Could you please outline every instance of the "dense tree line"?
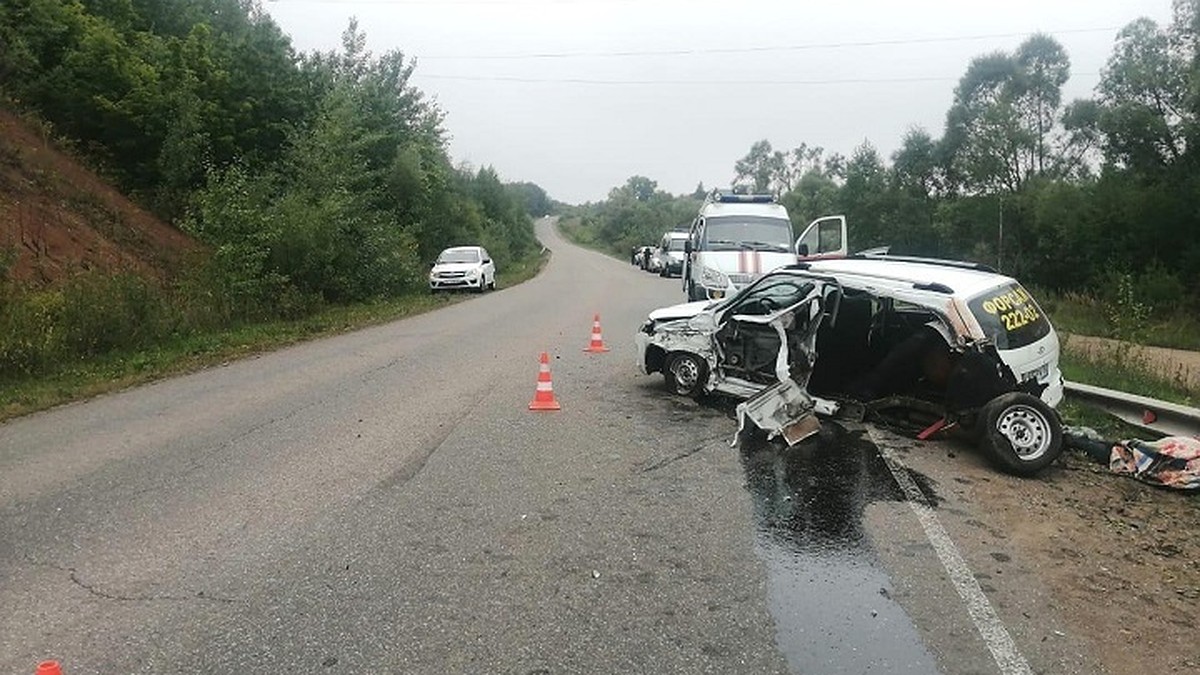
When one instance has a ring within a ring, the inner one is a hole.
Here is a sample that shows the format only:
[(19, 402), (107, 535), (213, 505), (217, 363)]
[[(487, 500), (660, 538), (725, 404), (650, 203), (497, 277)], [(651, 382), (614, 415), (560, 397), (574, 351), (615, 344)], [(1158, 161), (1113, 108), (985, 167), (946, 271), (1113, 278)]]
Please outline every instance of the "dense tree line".
[(44, 120), (55, 136), (145, 206), (204, 241), (206, 250), (168, 286), (128, 275), (83, 275), (49, 289), (18, 289), (0, 277), (0, 374), (34, 374), (77, 359), (249, 321), (301, 316), (323, 305), (392, 296), (423, 287), (427, 266), (443, 247), (481, 243), (493, 254), (500, 270), (537, 252), (530, 213), (542, 215), (554, 207), (543, 190), (532, 184), (505, 185), (492, 168), (453, 167), (447, 153), (442, 112), (410, 83), (415, 64), (399, 52), (368, 54), (363, 31), (352, 21), (338, 51), (299, 54), (255, 0), (5, 0), (0, 5), (0, 103)]
[(453, 167), (447, 155), (441, 111), (410, 83), (414, 63), (398, 51), (375, 56), (365, 50), (365, 36), (354, 22), (344, 33), (341, 51), (299, 54), (255, 0), (6, 0), (0, 8), (0, 87), (9, 104), (38, 114), (133, 196), (210, 244), (216, 255), (210, 272), (229, 310), (239, 315), (296, 303), (351, 301), (412, 288), (437, 250), (456, 243), (480, 242), (494, 252), (501, 266), (530, 252), (535, 244), (526, 207), (546, 210), (547, 197), (536, 185), (504, 186), (492, 169), (469, 170)]
[[(888, 163), (869, 142), (846, 157), (802, 144), (791, 150), (777, 150), (765, 139), (734, 164), (735, 184), (779, 195), (799, 228), (820, 215), (846, 213), (853, 249), (890, 245), (894, 252), (970, 259), (994, 265), (1031, 283), (1061, 291), (1079, 291), (1104, 297), (1117, 292), (1119, 279), (1131, 280), (1137, 301), (1162, 312), (1200, 305), (1200, 215), (1200, 23), (1196, 0), (1175, 0), (1172, 21), (1164, 26), (1140, 18), (1121, 30), (1093, 98), (1064, 103), (1060, 93), (1070, 74), (1070, 61), (1063, 47), (1049, 35), (1033, 35), (1013, 50), (975, 57), (959, 82), (940, 139), (921, 129), (910, 129)], [(592, 232), (619, 253), (632, 240), (646, 243), (681, 216), (676, 207), (691, 197), (657, 197), (658, 214), (629, 219), (629, 186), (614, 191), (607, 201), (584, 210)]]
[(694, 217), (704, 197), (704, 188), (700, 185), (694, 195), (675, 196), (658, 188), (657, 182), (643, 176), (632, 176), (624, 185), (612, 188), (603, 202), (585, 204), (572, 211), (579, 219), (579, 226), (568, 233), (578, 240), (624, 256), (628, 255), (634, 247), (657, 244), (663, 233), (674, 228), (688, 225)]

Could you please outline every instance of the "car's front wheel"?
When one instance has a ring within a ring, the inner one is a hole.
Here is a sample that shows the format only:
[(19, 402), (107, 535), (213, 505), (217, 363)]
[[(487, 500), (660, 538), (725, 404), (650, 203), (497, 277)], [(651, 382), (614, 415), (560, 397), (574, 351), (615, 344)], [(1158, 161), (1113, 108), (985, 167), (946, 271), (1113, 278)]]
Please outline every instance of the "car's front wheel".
[(693, 397), (697, 396), (702, 392), (708, 373), (708, 366), (705, 360), (697, 355), (685, 352), (678, 352), (668, 356), (663, 372), (667, 387), (674, 393), (681, 396)]
[(1062, 454), (1063, 444), (1061, 423), (1055, 411), (1039, 398), (1023, 392), (1015, 392), (1002, 395), (987, 403), (982, 412), (981, 446), (1002, 470), (1020, 476), (1033, 476), (1054, 462)]

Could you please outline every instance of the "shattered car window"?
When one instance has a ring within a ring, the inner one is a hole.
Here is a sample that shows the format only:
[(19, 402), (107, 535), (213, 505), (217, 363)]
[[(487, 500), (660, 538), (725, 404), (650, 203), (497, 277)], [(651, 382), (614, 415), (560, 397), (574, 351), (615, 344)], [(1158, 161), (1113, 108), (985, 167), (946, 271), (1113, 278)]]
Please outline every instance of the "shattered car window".
[(741, 296), (731, 310), (733, 314), (760, 316), (770, 314), (798, 303), (811, 293), (815, 286), (813, 282), (802, 282), (788, 278), (779, 278), (761, 284)]
[(986, 292), (969, 301), (968, 305), (986, 335), (993, 340), (998, 349), (1015, 349), (1032, 344), (1049, 334), (1051, 327), (1044, 314), (1028, 292), (1015, 282)]

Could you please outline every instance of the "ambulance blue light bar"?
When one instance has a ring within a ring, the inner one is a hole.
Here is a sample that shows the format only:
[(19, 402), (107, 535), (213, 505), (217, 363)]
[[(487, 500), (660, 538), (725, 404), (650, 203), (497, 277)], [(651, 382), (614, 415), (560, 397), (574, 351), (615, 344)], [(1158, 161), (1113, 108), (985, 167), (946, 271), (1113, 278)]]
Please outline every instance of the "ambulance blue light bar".
[(775, 195), (767, 194), (740, 194), (715, 190), (710, 197), (712, 201), (724, 203), (775, 203)]

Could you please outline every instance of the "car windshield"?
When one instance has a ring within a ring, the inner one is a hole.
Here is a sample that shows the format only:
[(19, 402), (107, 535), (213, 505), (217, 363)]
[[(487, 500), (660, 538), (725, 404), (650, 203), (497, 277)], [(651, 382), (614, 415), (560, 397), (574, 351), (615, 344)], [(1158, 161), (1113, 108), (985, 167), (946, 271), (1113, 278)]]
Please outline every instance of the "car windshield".
[(773, 277), (765, 277), (765, 281), (757, 285), (751, 290), (738, 295), (732, 311), (737, 314), (746, 315), (766, 315), (795, 305), (809, 295), (815, 286), (815, 282), (807, 279), (781, 275)]
[(1030, 345), (1046, 336), (1051, 330), (1050, 324), (1030, 294), (1018, 284), (1014, 282), (986, 292), (969, 301), (968, 305), (986, 335), (993, 340), (998, 349), (1015, 349)]
[(479, 253), (475, 250), (466, 249), (464, 250), (447, 250), (442, 252), (439, 256), (437, 262), (440, 263), (475, 263), (480, 261)]
[(667, 245), (666, 250), (671, 251), (684, 251), (684, 239), (681, 238), (669, 239)]
[(782, 218), (755, 216), (717, 216), (706, 219), (704, 239), (700, 246), (707, 250), (774, 250), (785, 252), (791, 249), (792, 231), (790, 221)]

